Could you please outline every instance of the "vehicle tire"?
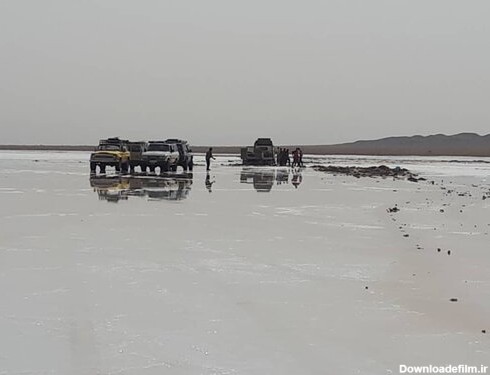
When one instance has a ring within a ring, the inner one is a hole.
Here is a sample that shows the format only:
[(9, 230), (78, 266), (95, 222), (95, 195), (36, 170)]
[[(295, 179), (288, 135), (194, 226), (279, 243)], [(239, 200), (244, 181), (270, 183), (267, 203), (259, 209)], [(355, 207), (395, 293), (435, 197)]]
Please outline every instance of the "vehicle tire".
[(121, 167), (123, 173), (128, 173), (129, 167), (129, 163), (125, 162), (127, 163), (123, 163), (122, 162)]
[(97, 167), (96, 163), (91, 162), (90, 165), (90, 169), (91, 173), (94, 173), (95, 175), (96, 171), (96, 167)]
[(130, 164), (129, 172), (130, 170), (130, 174), (134, 174), (135, 172), (135, 166), (131, 165)]
[(147, 171), (147, 169), (146, 165), (142, 164), (140, 165), (141, 171), (142, 173), (146, 173)]
[(172, 172), (176, 172), (177, 170), (177, 165), (172, 165), (171, 167), (170, 165), (170, 169)]
[(169, 167), (168, 164), (164, 164), (160, 166), (161, 170), (161, 173), (167, 172), (169, 171)]
[(151, 166), (149, 167), (150, 173), (155, 173), (155, 166)]
[(192, 172), (193, 170), (193, 161), (191, 160), (188, 164), (189, 171)]
[(121, 172), (121, 163), (117, 164), (116, 163), (115, 168), (116, 172)]
[(100, 172), (100, 173), (105, 174), (106, 172), (106, 165), (104, 164), (100, 165), (99, 164)]

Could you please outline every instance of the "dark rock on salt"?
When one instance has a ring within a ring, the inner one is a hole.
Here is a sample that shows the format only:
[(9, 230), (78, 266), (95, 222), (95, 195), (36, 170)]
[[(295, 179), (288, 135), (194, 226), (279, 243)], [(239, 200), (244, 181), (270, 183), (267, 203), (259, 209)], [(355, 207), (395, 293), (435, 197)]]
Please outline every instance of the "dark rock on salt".
[(370, 167), (357, 167), (349, 166), (345, 167), (341, 166), (334, 166), (330, 165), (326, 166), (322, 165), (315, 165), (311, 167), (316, 171), (328, 173), (348, 175), (358, 178), (365, 177), (380, 177), (385, 178), (389, 177), (401, 179), (405, 178), (410, 181), (415, 182), (426, 180), (423, 178), (418, 178), (417, 175), (412, 173), (406, 169), (398, 167), (392, 168), (383, 165)]

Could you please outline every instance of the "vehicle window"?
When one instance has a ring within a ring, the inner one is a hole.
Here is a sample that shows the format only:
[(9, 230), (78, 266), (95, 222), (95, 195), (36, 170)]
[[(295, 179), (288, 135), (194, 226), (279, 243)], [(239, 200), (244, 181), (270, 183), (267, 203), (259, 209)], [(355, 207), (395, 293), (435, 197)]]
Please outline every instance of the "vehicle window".
[(117, 145), (113, 145), (107, 144), (108, 145), (103, 145), (99, 146), (99, 150), (106, 151), (120, 151), (121, 147)]
[(169, 145), (165, 144), (150, 144), (148, 148), (148, 151), (155, 151), (166, 152), (171, 151), (171, 149)]

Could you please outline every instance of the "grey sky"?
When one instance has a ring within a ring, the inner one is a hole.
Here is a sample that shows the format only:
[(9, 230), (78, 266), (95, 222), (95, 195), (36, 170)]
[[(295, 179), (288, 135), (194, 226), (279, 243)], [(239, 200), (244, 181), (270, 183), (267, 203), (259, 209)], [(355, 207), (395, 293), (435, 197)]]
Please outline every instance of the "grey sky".
[(322, 0), (316, 1), (258, 0), (150, 0), (0, 0), (0, 143), (94, 143), (102, 136), (118, 135), (138, 139), (177, 137), (187, 138), (194, 144), (246, 144), (261, 136), (270, 136), (278, 143), (331, 143), (384, 136), (472, 131), (488, 134), (490, 114), (490, 26), (490, 1), (432, 0)]

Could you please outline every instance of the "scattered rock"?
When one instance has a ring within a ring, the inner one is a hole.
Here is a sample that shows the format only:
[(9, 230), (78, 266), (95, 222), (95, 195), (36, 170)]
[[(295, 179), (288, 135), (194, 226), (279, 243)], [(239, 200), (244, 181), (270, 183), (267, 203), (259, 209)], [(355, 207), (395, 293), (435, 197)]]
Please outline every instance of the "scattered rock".
[(484, 334), (486, 334), (486, 330), (484, 328), (481, 332)]
[(404, 234), (403, 237), (409, 237), (409, 234)]
[(400, 211), (400, 210), (397, 206), (396, 204), (393, 208), (390, 208), (386, 211), (390, 213), (395, 213)]
[(447, 253), (449, 255), (451, 255), (451, 250), (448, 250)]
[(450, 302), (458, 302), (458, 299), (456, 298), (452, 298), (451, 297)]
[(311, 167), (317, 171), (321, 172), (353, 176), (357, 178), (366, 177), (380, 177), (384, 178), (391, 177), (401, 179), (405, 178), (408, 180), (413, 182), (424, 181), (424, 178), (418, 178), (417, 175), (404, 168), (397, 167), (393, 168), (390, 168), (384, 165), (370, 167), (334, 166), (330, 165), (326, 166), (320, 165), (315, 165)]

